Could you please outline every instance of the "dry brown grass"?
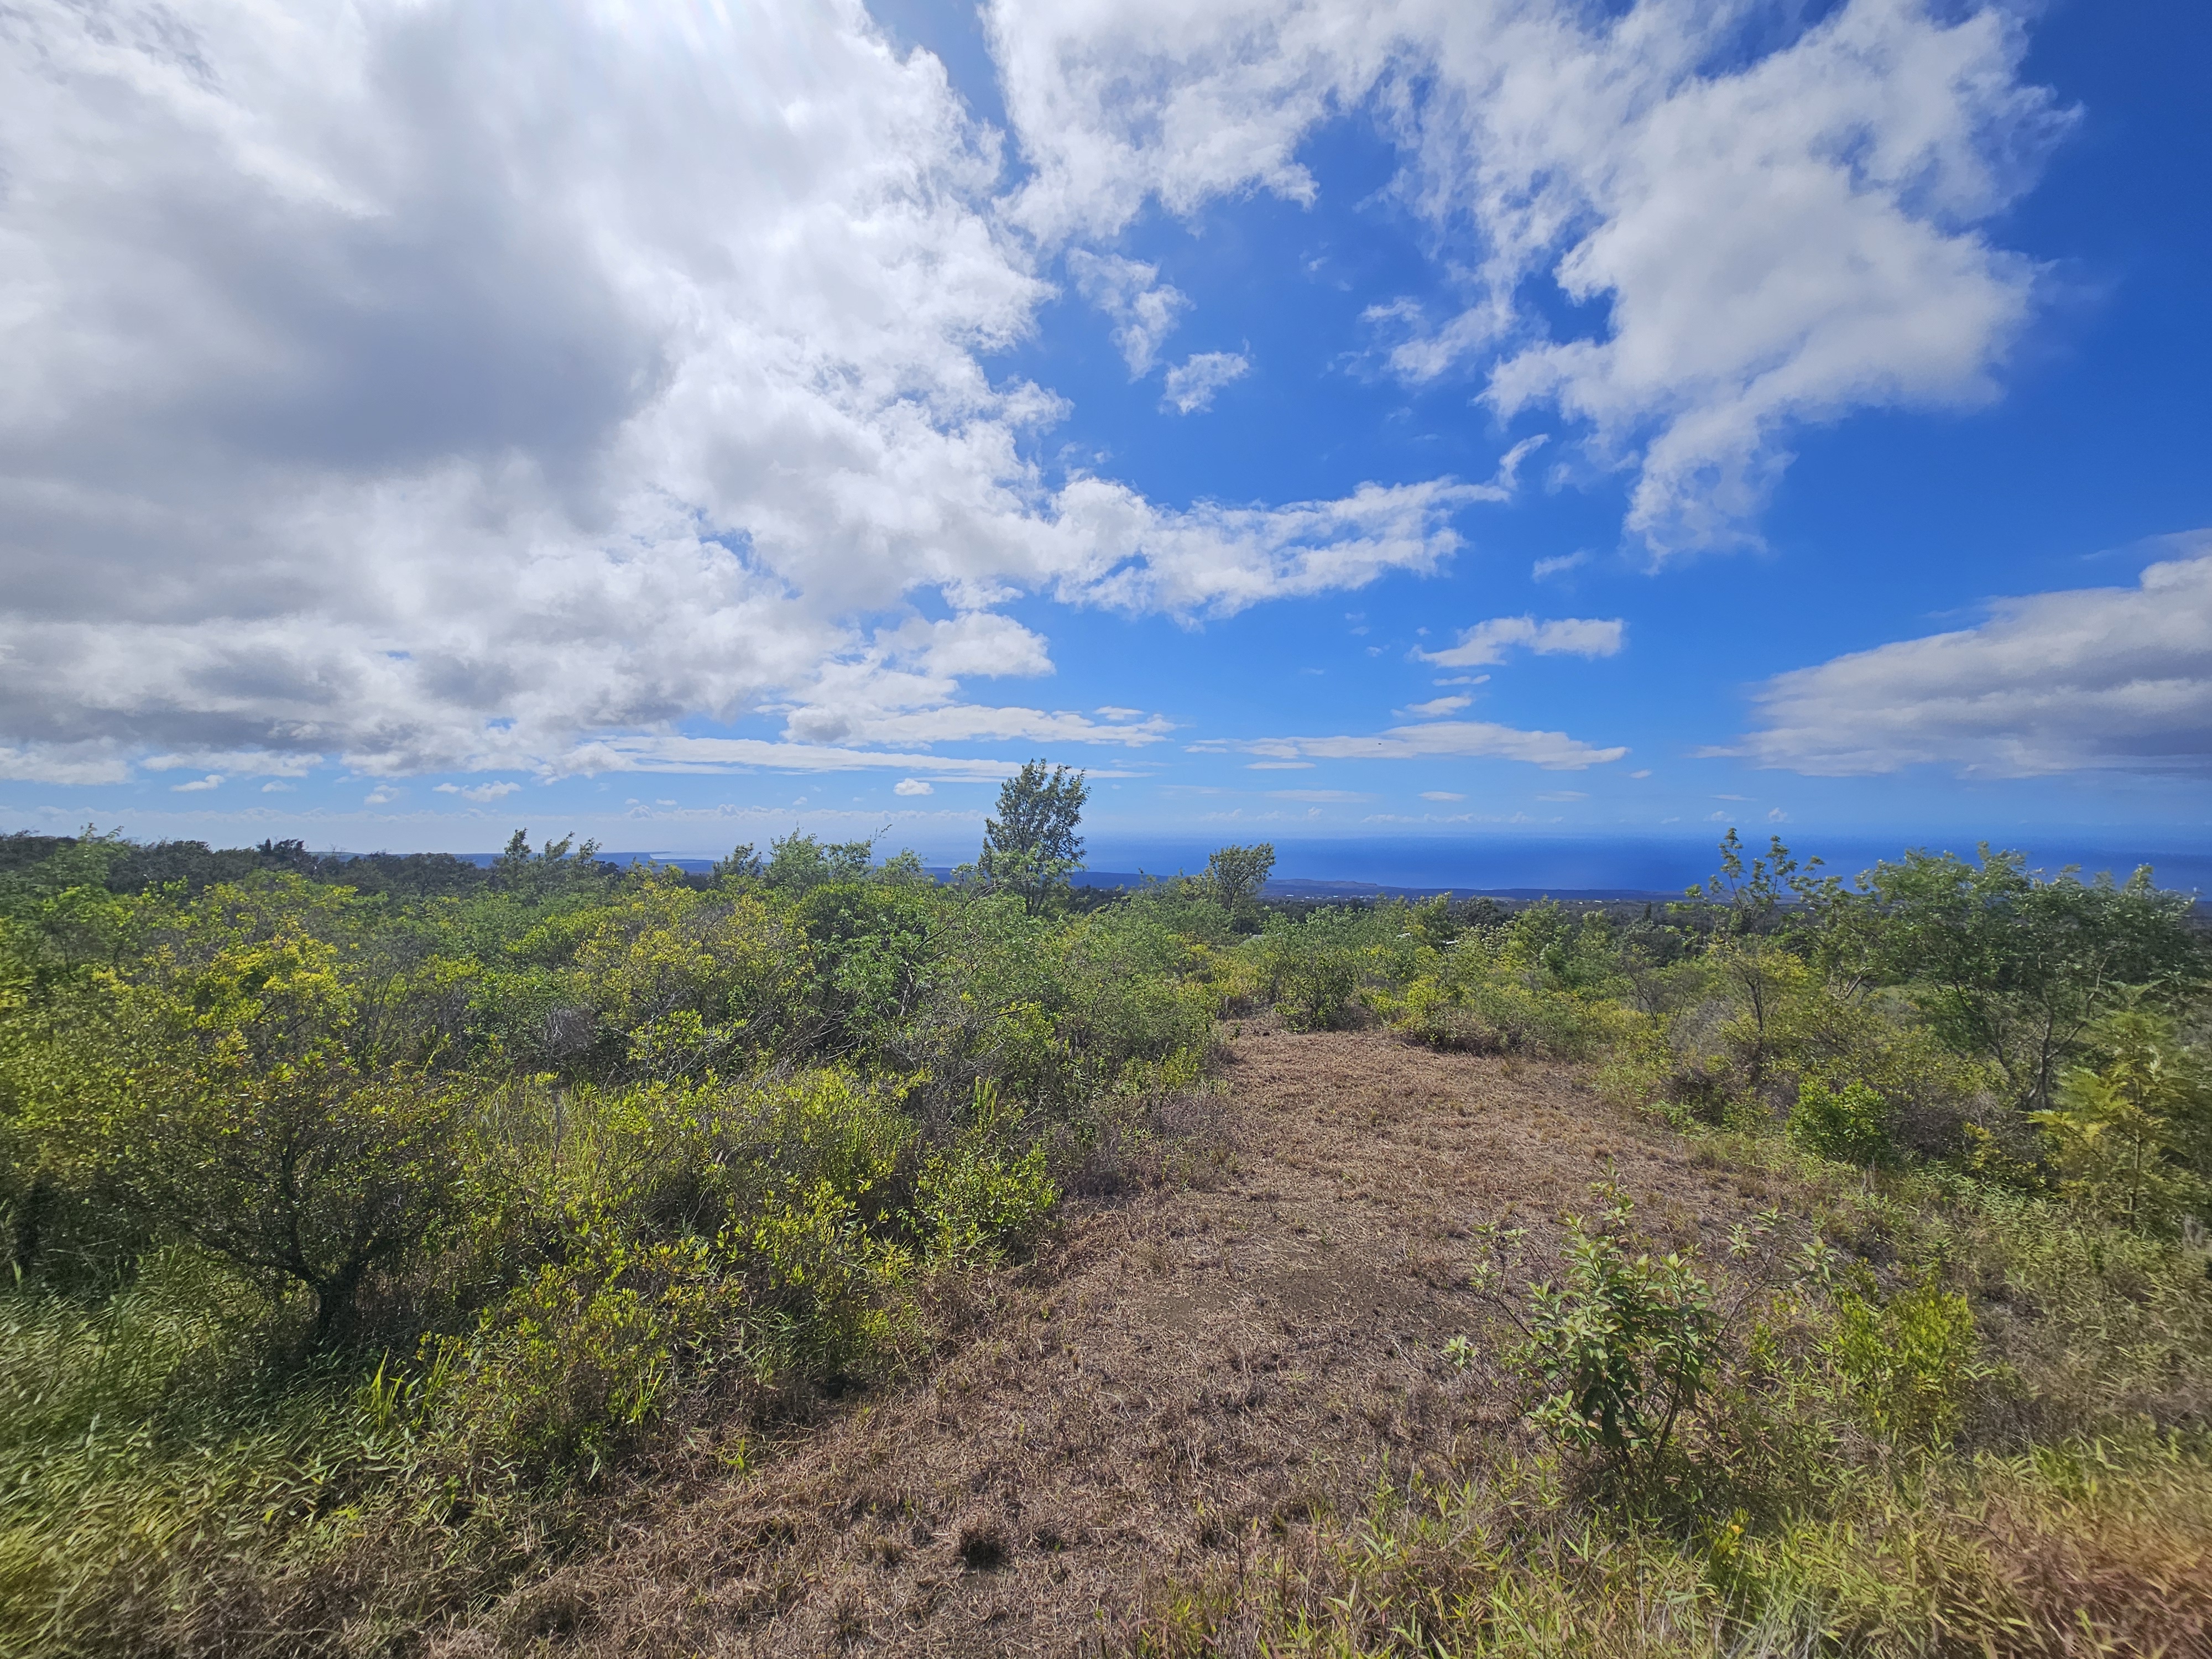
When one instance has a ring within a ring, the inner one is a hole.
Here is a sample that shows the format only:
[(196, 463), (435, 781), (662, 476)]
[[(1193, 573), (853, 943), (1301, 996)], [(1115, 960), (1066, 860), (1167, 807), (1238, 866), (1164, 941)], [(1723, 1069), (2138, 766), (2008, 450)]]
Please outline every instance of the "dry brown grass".
[(1545, 1247), (1610, 1160), (1654, 1231), (1713, 1253), (1759, 1194), (1598, 1100), (1567, 1067), (1414, 1050), (1380, 1032), (1293, 1035), (1249, 1025), (1230, 1048), (1230, 1094), (1215, 1123), (1190, 1115), (1188, 1157), (1162, 1160), (1163, 1179), (1110, 1197), (1078, 1200), (1035, 1261), (975, 1287), (944, 1311), (956, 1334), (915, 1378), (881, 1395), (836, 1402), (736, 1470), (734, 1449), (704, 1431), (628, 1490), (602, 1548), (520, 1589), (471, 1626), (441, 1640), (441, 1655), (1064, 1654), (1116, 1645), (1130, 1633), (1146, 1584), (1230, 1565), (1298, 1535), (1316, 1517), (1358, 1512), (1385, 1473), (1462, 1471), (1487, 1451), (1525, 1451), (1524, 1431), (1492, 1376), (1453, 1370), (1438, 1350), (1477, 1318), (1463, 1279), (1470, 1226), (1512, 1215)]

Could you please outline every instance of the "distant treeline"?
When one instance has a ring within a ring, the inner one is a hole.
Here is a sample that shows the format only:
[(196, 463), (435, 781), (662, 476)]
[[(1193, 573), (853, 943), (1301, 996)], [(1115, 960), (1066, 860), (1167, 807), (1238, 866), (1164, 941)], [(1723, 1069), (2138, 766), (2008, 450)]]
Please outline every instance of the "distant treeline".
[[(118, 893), (138, 893), (179, 883), (195, 893), (214, 885), (237, 882), (259, 872), (288, 872), (317, 882), (341, 884), (365, 892), (409, 897), (461, 895), (485, 887), (494, 881), (494, 869), (453, 854), (314, 854), (300, 840), (264, 840), (256, 847), (215, 848), (202, 840), (164, 840), (138, 844), (113, 836), (60, 836), (21, 831), (0, 836), (0, 878), (35, 866), (87, 839), (100, 839), (115, 849), (105, 872), (107, 888)], [(617, 866), (604, 866), (610, 876), (617, 872)]]

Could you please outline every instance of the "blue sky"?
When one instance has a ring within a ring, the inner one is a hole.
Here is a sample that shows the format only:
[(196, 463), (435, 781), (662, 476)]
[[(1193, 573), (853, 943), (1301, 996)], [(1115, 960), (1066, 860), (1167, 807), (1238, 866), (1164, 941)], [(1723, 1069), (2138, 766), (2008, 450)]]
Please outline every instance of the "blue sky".
[(1703, 844), (1729, 822), (1811, 848), (1991, 839), (2049, 850), (2212, 851), (2212, 320), (2211, 17), (2185, 4), (1803, 5), (1133, 4), (306, 7), (287, 27), (213, 0), (95, 34), (56, 3), (0, 46), (0, 326), (22, 372), (0, 411), (0, 826), (478, 851), (522, 823), (639, 850), (705, 854), (799, 827), (965, 856), (1002, 773), (1036, 753), (1091, 769), (1094, 848), (1119, 865), (1265, 836), (1316, 861), (1519, 884), (1543, 846)]

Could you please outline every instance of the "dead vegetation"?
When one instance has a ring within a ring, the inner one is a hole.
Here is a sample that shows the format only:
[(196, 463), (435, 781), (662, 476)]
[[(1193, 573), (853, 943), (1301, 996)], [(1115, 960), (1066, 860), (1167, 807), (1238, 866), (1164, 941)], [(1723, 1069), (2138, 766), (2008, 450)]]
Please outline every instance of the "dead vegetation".
[(599, 1548), (523, 1587), (435, 1650), (441, 1654), (1063, 1654), (1126, 1646), (1162, 1585), (1255, 1570), (1328, 1520), (1358, 1515), (1381, 1486), (1413, 1475), (1443, 1483), (1491, 1455), (1530, 1451), (1528, 1433), (1494, 1374), (1445, 1364), (1441, 1347), (1474, 1321), (1466, 1242), (1474, 1224), (1514, 1216), (1544, 1246), (1609, 1164), (1656, 1234), (1711, 1252), (1761, 1197), (1758, 1181), (1697, 1158), (1673, 1135), (1605, 1105), (1565, 1066), (1417, 1050), (1383, 1033), (1293, 1034), (1249, 1026), (1230, 1044), (1227, 1095), (1185, 1100), (1170, 1152), (1129, 1191), (1077, 1200), (1033, 1261), (972, 1285), (940, 1313), (957, 1334), (927, 1370), (895, 1390), (836, 1403), (775, 1447), (728, 1446), (704, 1431), (633, 1479)]

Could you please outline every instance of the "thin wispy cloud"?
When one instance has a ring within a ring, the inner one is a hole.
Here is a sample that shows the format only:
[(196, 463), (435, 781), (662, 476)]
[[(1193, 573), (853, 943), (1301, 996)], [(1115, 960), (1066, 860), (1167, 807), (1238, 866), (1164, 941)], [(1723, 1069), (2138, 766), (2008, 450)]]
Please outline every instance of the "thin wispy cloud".
[(1626, 628), (1623, 620), (1570, 618), (1540, 621), (1526, 615), (1486, 620), (1459, 633), (1456, 645), (1437, 652), (1414, 651), (1415, 659), (1439, 666), (1466, 667), (1503, 664), (1513, 650), (1524, 649), (1540, 655), (1565, 654), (1595, 658), (1616, 655), (1623, 647)]
[(1624, 746), (1596, 746), (1555, 732), (1521, 730), (1490, 722), (1447, 720), (1392, 727), (1374, 734), (1272, 738), (1226, 741), (1194, 746), (1203, 752), (1237, 751), (1275, 758), (1354, 761), (1454, 758), (1512, 760), (1550, 769), (1580, 769), (1619, 760), (1630, 751)]

